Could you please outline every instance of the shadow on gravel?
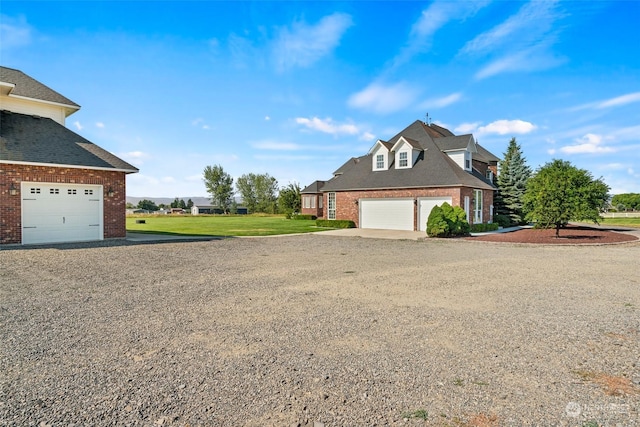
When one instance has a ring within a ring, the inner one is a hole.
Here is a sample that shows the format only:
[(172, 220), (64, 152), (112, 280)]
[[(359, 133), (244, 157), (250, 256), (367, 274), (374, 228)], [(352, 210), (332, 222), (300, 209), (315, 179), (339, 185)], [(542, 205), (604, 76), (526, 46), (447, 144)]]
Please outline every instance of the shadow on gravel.
[(22, 244), (8, 245), (4, 245), (0, 246), (0, 251), (10, 251), (44, 249), (71, 250), (98, 248), (113, 247), (132, 246), (158, 244), (184, 244), (198, 242), (215, 241), (235, 238), (231, 236), (218, 237), (220, 236), (211, 236), (199, 238), (187, 238), (183, 239), (169, 238), (163, 238), (159, 235), (157, 239), (141, 240), (116, 239), (99, 241), (85, 242), (38, 244), (20, 245)]

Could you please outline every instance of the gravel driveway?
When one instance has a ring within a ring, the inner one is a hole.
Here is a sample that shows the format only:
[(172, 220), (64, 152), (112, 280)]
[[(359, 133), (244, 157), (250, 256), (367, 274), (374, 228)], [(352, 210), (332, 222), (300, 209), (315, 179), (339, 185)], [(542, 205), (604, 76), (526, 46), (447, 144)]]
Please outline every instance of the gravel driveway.
[(0, 425), (30, 425), (323, 426), (418, 425), (461, 426), (586, 425), (640, 426), (640, 243), (607, 246), (524, 246), (464, 241), (397, 241), (314, 235), (148, 244), (120, 242), (0, 250)]

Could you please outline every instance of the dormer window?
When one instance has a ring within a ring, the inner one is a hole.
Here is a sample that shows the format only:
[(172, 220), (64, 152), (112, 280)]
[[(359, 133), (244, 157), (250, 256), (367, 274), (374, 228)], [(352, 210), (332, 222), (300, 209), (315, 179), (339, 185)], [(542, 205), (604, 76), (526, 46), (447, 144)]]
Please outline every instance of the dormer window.
[(398, 167), (400, 168), (404, 168), (408, 167), (408, 153), (405, 151), (399, 153), (399, 163)]
[(384, 155), (382, 154), (378, 154), (376, 157), (376, 169), (378, 169), (379, 170), (384, 169)]

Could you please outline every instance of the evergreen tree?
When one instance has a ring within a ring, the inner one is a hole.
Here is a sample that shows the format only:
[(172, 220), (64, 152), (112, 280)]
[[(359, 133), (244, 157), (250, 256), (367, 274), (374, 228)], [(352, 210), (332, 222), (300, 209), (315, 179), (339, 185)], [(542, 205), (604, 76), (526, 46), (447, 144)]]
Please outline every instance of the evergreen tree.
[(186, 206), (189, 210), (190, 209), (192, 208), (194, 204), (192, 200), (193, 199), (188, 199)]
[(522, 199), (526, 190), (527, 182), (532, 174), (531, 168), (526, 163), (526, 159), (522, 156), (521, 147), (517, 144), (515, 136), (510, 141), (503, 158), (499, 163), (499, 172), (497, 180), (497, 184), (498, 190), (494, 202), (495, 214), (508, 216), (513, 224), (520, 224), (524, 222), (523, 203)]

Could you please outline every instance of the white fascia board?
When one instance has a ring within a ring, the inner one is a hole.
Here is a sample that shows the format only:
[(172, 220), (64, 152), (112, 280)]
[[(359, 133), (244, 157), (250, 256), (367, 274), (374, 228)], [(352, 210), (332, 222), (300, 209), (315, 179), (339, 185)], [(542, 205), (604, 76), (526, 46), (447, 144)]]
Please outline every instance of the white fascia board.
[(417, 147), (416, 147), (407, 140), (402, 136), (401, 136), (391, 149), (390, 151), (393, 152), (397, 151), (403, 144), (406, 144), (410, 146), (412, 151), (421, 151), (421, 149)]
[(88, 166), (70, 165), (49, 163), (31, 162), (20, 161), (6, 160), (0, 160), (0, 164), (9, 164), (28, 165), (32, 166), (53, 167), (79, 169), (98, 170), (119, 172), (130, 173), (137, 173), (140, 171), (136, 169), (122, 169), (116, 168), (98, 167)]
[(14, 90), (15, 86), (15, 84), (5, 82), (1, 82), (0, 80), (0, 88), (2, 88), (2, 90), (0, 93), (1, 93), (7, 96), (11, 96), (11, 92)]
[(372, 154), (376, 151), (377, 151), (378, 146), (380, 146), (384, 148), (384, 149), (388, 151), (384, 144), (382, 140), (378, 140), (371, 148), (368, 153), (368, 154)]
[(49, 101), (17, 95), (11, 94), (7, 95), (12, 98), (20, 99), (25, 101), (41, 103), (56, 106), (65, 108), (68, 112), (67, 117), (80, 109), (80, 107), (73, 105), (60, 103)]

